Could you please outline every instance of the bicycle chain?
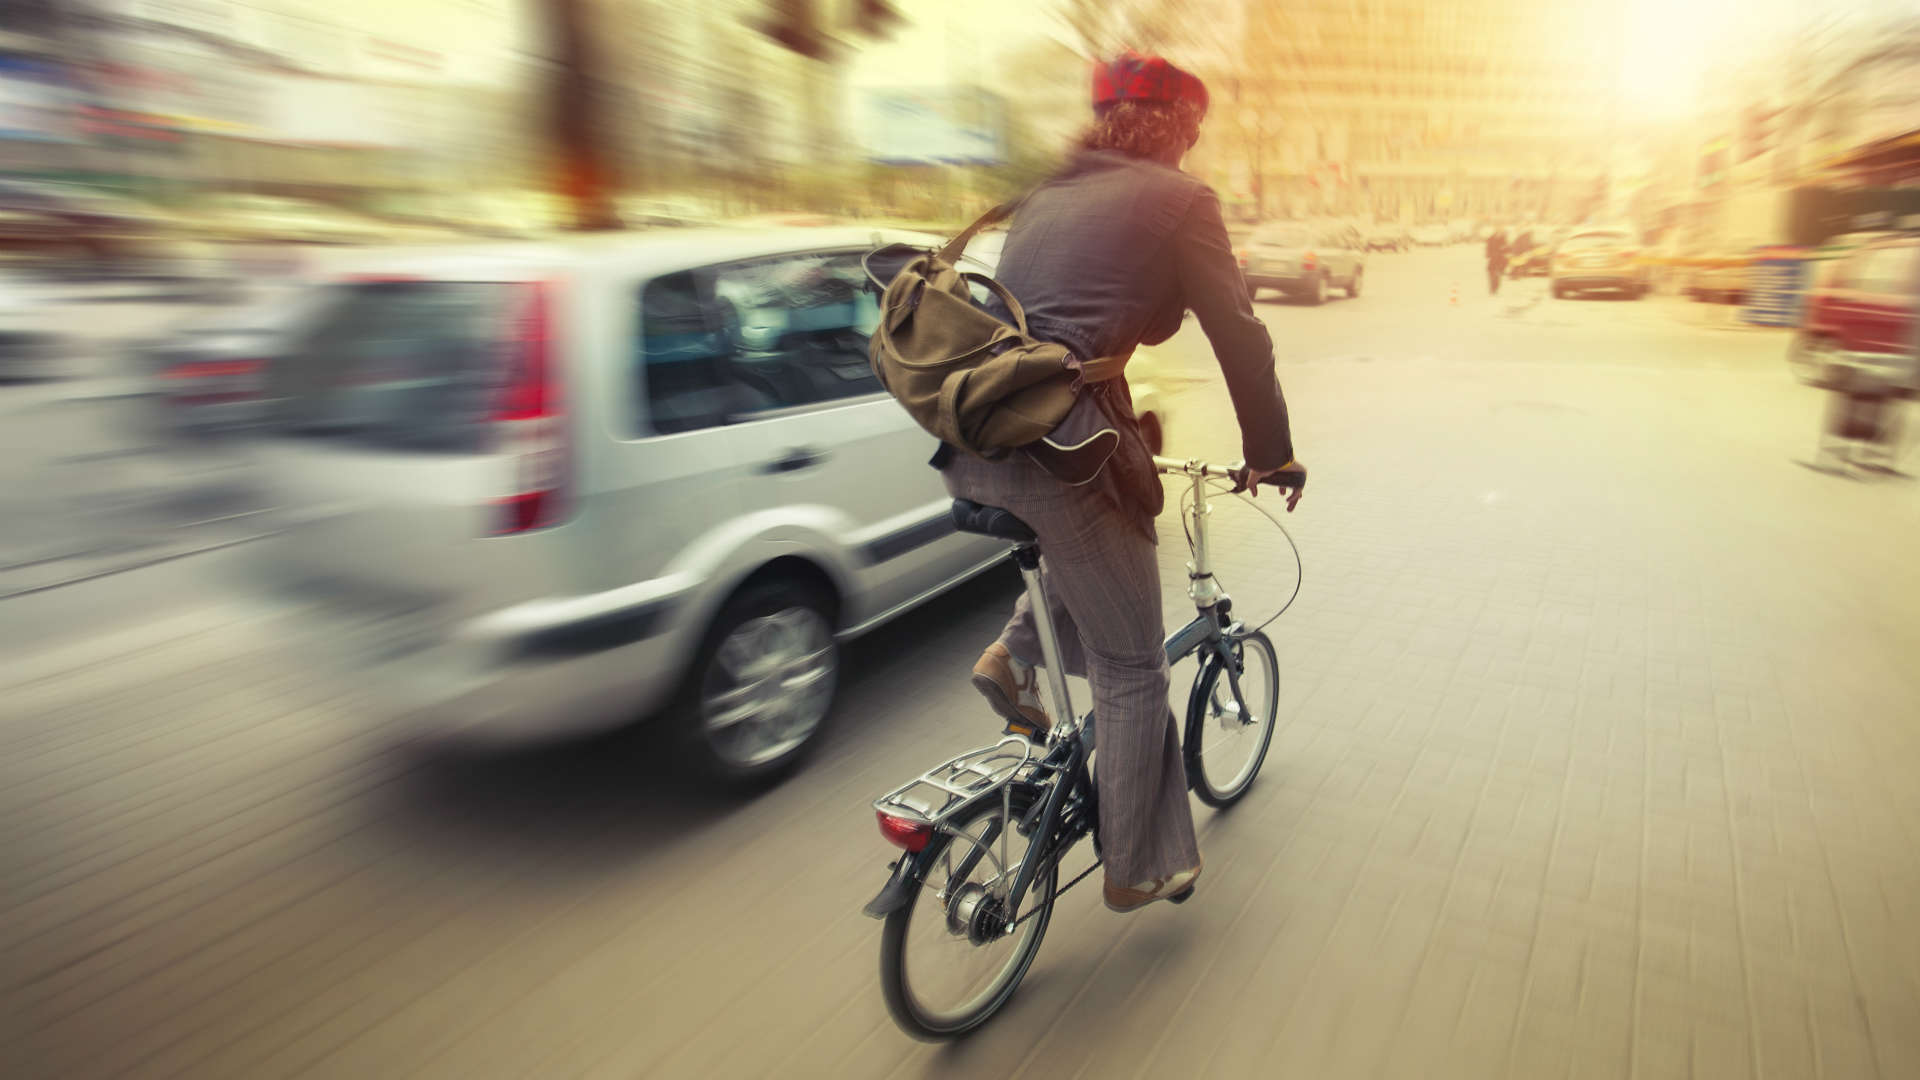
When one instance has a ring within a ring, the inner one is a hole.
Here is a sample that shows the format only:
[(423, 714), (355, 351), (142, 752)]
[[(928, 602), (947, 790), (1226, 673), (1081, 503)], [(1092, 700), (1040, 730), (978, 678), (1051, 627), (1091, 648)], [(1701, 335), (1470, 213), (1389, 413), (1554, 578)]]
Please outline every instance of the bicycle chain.
[(1092, 865), (1064, 886), (1056, 890), (1049, 898), (1047, 905), (1036, 905), (1030, 911), (1016, 919), (1007, 931), (1010, 936), (1022, 923), (1050, 905), (1066, 892), (1104, 865), (1104, 860), (1096, 860)]

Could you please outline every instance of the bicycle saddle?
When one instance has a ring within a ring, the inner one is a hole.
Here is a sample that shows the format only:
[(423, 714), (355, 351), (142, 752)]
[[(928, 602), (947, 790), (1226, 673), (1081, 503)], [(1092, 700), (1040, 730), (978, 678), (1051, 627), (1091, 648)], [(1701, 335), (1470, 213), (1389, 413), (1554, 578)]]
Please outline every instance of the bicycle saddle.
[(951, 514), (955, 526), (959, 531), (992, 537), (1018, 544), (1037, 544), (1037, 537), (1030, 527), (1010, 511), (997, 507), (984, 505), (967, 499), (954, 499)]

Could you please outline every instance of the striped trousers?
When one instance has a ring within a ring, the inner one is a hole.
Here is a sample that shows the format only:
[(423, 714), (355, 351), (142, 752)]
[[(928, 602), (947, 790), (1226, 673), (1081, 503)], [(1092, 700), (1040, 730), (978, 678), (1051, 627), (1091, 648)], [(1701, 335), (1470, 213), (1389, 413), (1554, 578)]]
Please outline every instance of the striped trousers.
[[(1070, 488), (1018, 453), (992, 463), (956, 452), (942, 471), (951, 494), (1012, 511), (1038, 535), (1041, 551), (1043, 582), (1067, 673), (1089, 679), (1096, 719), (1100, 831), (1108, 879), (1130, 886), (1194, 867), (1199, 860), (1177, 727), (1168, 703), (1169, 673), (1164, 651), (1162, 600), (1155, 544), (1092, 485)], [(1042, 655), (1028, 597), (1023, 592), (999, 640), (1021, 662), (1039, 665)]]

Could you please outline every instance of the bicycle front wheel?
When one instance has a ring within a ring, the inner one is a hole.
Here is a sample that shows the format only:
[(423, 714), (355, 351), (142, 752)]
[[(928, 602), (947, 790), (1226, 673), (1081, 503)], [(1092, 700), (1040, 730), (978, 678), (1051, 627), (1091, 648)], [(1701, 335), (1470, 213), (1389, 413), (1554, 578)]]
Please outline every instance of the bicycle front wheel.
[(926, 872), (906, 905), (888, 916), (882, 936), (881, 983), (889, 1011), (905, 1033), (925, 1041), (952, 1038), (978, 1027), (1011, 998), (1037, 953), (1051, 916), (1058, 865), (1050, 863), (1035, 875), (1012, 933), (1005, 933), (1008, 893), (1034, 839), (1020, 835), (1017, 827), (1030, 801), (1016, 794), (1009, 821), (997, 796), (987, 798), (932, 840), (922, 860)]
[(1276, 727), (1279, 687), (1277, 656), (1270, 640), (1258, 630), (1233, 637), (1228, 644), (1234, 667), (1218, 663), (1204, 665), (1189, 702), (1184, 744), (1188, 772), (1195, 794), (1209, 806), (1222, 809), (1240, 800), (1251, 785), (1267, 754)]

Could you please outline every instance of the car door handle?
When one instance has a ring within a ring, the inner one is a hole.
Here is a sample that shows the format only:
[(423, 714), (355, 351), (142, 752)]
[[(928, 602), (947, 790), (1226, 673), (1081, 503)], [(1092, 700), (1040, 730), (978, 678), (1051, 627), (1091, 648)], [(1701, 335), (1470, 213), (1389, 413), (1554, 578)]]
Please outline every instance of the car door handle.
[(817, 466), (826, 460), (827, 454), (812, 447), (791, 448), (783, 457), (762, 465), (761, 472), (773, 474), (801, 471)]

